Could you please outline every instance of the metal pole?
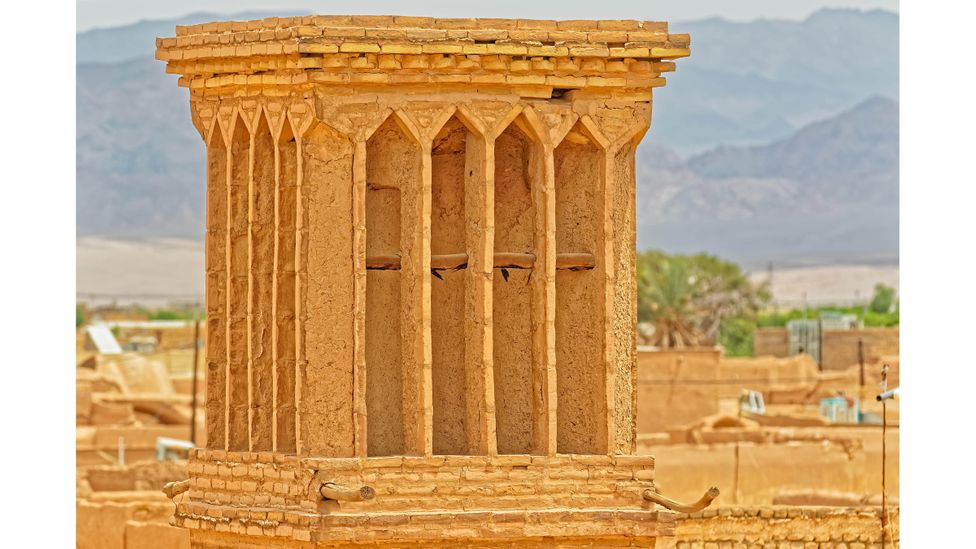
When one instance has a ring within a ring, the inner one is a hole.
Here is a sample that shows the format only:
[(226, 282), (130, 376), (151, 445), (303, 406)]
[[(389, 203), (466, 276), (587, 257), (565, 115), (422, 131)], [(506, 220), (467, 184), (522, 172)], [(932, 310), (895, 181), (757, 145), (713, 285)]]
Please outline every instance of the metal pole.
[[(887, 504), (886, 481), (886, 428), (887, 424), (886, 407), (886, 399), (882, 399), (883, 418), (882, 429), (882, 509), (881, 523), (882, 529), (881, 541), (882, 549), (885, 547), (887, 524)], [(887, 387), (888, 365), (884, 364), (882, 371), (882, 393), (887, 392)]]
[(882, 402), (883, 413), (882, 448), (882, 515), (881, 519), (882, 531), (881, 541), (882, 549), (884, 549), (885, 545), (887, 525), (887, 505), (886, 482), (885, 474), (886, 468), (886, 402), (884, 399)]
[(199, 336), (200, 322), (198, 318), (194, 321), (193, 355), (192, 376), (191, 414), (191, 421), (190, 440), (195, 446), (196, 442), (197, 410), (197, 387), (198, 383), (197, 378), (198, 369), (199, 341)]
[(865, 365), (864, 360), (864, 352), (863, 339), (859, 338), (858, 341), (858, 357), (860, 369), (860, 374), (859, 383), (863, 393), (863, 388), (865, 384), (865, 373), (864, 369)]

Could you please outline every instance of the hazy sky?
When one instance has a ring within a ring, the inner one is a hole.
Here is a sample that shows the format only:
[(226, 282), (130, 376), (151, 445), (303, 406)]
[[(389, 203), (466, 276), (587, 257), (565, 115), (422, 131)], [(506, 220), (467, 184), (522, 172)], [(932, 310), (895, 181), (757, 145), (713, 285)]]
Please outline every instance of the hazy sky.
[(340, 1), (290, 0), (277, 1), (271, 0), (159, 0), (151, 2), (140, 0), (77, 0), (77, 28), (79, 32), (95, 27), (118, 26), (144, 19), (167, 19), (201, 11), (229, 13), (251, 10), (292, 10), (323, 14), (376, 14), (421, 15), (447, 17), (515, 17), (549, 19), (602, 19), (625, 18), (674, 21), (697, 19), (716, 15), (735, 20), (749, 20), (763, 17), (772, 18), (801, 19), (822, 7), (877, 8), (898, 11), (898, 0), (590, 0), (495, 0), (488, 2), (449, 0), (419, 0), (415, 1), (375, 0)]

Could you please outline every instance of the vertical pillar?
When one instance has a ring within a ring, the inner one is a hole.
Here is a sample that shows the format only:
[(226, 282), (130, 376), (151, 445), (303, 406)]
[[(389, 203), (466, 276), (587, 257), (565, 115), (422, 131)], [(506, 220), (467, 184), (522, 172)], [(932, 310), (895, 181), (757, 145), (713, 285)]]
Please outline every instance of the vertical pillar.
[[(301, 455), (308, 455), (307, 446), (304, 441), (305, 431), (302, 419), (304, 407), (305, 379), (307, 366), (305, 339), (305, 324), (307, 320), (304, 303), (307, 292), (307, 248), (308, 234), (306, 198), (307, 191), (304, 182), (304, 132), (295, 127), (295, 253), (295, 295), (294, 299), (295, 315), (295, 387), (294, 391), (295, 405), (295, 453)], [(289, 119), (294, 124), (290, 110)]]
[(618, 148), (612, 158), (612, 186), (610, 194), (613, 238), (607, 242), (614, 270), (611, 274), (611, 302), (608, 331), (608, 346), (612, 347), (609, 356), (613, 369), (610, 373), (614, 379), (612, 397), (615, 402), (612, 409), (615, 420), (611, 450), (619, 454), (633, 454), (636, 450), (636, 398), (637, 376), (636, 337), (637, 300), (636, 267), (635, 149), (637, 141), (628, 141)]
[(353, 364), (354, 382), (354, 403), (353, 416), (355, 428), (355, 456), (364, 457), (368, 455), (367, 411), (366, 330), (366, 309), (367, 305), (366, 290), (367, 277), (366, 266), (367, 249), (366, 218), (366, 185), (367, 169), (366, 164), (367, 144), (364, 139), (357, 139), (354, 146), (353, 167), (353, 259), (354, 277), (353, 292), (354, 315), (353, 330), (354, 360)]
[(536, 205), (536, 242), (538, 258), (537, 267), (539, 277), (533, 289), (534, 310), (539, 311), (542, 328), (534, 334), (534, 353), (538, 361), (534, 371), (534, 380), (537, 385), (534, 402), (534, 447), (541, 453), (552, 456), (557, 452), (556, 336), (555, 329), (556, 303), (555, 295), (556, 285), (556, 248), (554, 146), (550, 140), (545, 140), (541, 147), (541, 153), (536, 161), (541, 167), (541, 179), (533, 191), (533, 200)]
[(465, 334), (465, 355), (468, 401), (468, 441), (469, 453), (477, 455), (493, 455), (497, 453), (493, 368), (492, 357), (493, 346), (492, 331), (492, 289), (494, 221), (494, 139), (484, 134), (484, 128), (467, 120), (465, 125), (471, 130), (465, 153), (465, 208), (468, 263), (464, 275), (466, 279)]
[(430, 288), (431, 179), (432, 175), (430, 140), (424, 138), (421, 144), (421, 155), (420, 177), (416, 182), (417, 186), (404, 194), (408, 214), (404, 217), (403, 254), (407, 261), (401, 264), (405, 267), (403, 279), (405, 308), (410, 319), (404, 329), (404, 357), (407, 362), (404, 375), (405, 397), (404, 405), (406, 453), (431, 456), (433, 449), (433, 416)]
[(315, 122), (302, 136), (300, 147), (302, 158), (299, 183), (300, 193), (300, 290), (299, 294), (300, 320), (299, 421), (301, 453), (331, 457), (351, 457), (355, 454), (353, 418), (354, 379), (353, 320), (354, 299), (353, 234), (348, 228), (353, 226), (353, 145), (350, 140), (322, 122)]
[(614, 320), (615, 310), (616, 289), (614, 285), (615, 275), (614, 232), (615, 210), (615, 183), (616, 149), (604, 150), (602, 157), (602, 184), (599, 190), (598, 209), (602, 229), (598, 232), (597, 249), (595, 253), (597, 268), (601, 270), (603, 290), (601, 302), (603, 322), (601, 326), (603, 333), (600, 345), (604, 367), (605, 390), (605, 424), (604, 431), (607, 438), (603, 445), (609, 453), (613, 453), (616, 437), (616, 380), (618, 365), (615, 341), (625, 336), (621, 332), (616, 332), (617, 324)]

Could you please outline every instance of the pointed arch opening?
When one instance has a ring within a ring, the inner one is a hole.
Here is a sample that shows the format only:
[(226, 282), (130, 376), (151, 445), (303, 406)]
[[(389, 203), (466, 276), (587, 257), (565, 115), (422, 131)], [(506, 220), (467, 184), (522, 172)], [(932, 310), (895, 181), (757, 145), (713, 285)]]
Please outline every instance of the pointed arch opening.
[(206, 447), (212, 449), (225, 448), (226, 438), (225, 422), (227, 361), (227, 271), (228, 151), (221, 128), (213, 127), (207, 147), (207, 162), (206, 227), (205, 247), (207, 338), (206, 355), (207, 368), (206, 373), (205, 419), (207, 436)]
[(468, 257), (467, 201), (469, 145), (474, 139), (473, 134), (456, 115), (447, 121), (431, 142), (431, 326), (433, 427), (432, 440), (434, 454), (466, 454), (470, 452), (470, 431), (477, 419), (470, 416), (476, 397), (469, 389), (465, 310), (468, 297), (469, 277), (466, 269)]
[(248, 340), (248, 332), (249, 236), (250, 171), (251, 167), (250, 146), (250, 133), (242, 116), (238, 114), (233, 124), (229, 158), (230, 170), (228, 199), (229, 215), (228, 261), (229, 265), (228, 340), (236, 343), (229, 346), (227, 397), (228, 403), (227, 418), (228, 451), (247, 451), (249, 447), (249, 425), (248, 364), (249, 358), (248, 345), (238, 344)]
[(250, 380), (250, 451), (271, 451), (273, 447), (274, 374), (273, 351), (273, 302), (274, 254), (267, 251), (274, 250), (275, 220), (275, 181), (276, 175), (274, 138), (268, 120), (262, 113), (259, 117), (254, 133), (250, 187), (249, 222), (250, 271), (249, 286)]
[(545, 414), (534, 396), (543, 389), (539, 369), (544, 367), (545, 358), (538, 337), (544, 337), (542, 302), (539, 298), (544, 287), (543, 259), (541, 255), (544, 227), (537, 204), (541, 203), (541, 153), (538, 140), (521, 114), (496, 139), (494, 145), (494, 237), (493, 244), (494, 266), (492, 280), (493, 370), (497, 449), (500, 454), (526, 454), (544, 451), (544, 446), (537, 441), (538, 420)]
[(366, 146), (366, 261), (367, 265), (365, 327), (367, 430), (367, 455), (394, 455), (406, 453), (405, 421), (413, 419), (405, 412), (413, 391), (404, 351), (411, 349), (403, 325), (410, 320), (406, 313), (404, 294), (412, 290), (411, 270), (402, 265), (404, 223), (409, 221), (409, 209), (405, 207), (405, 198), (416, 195), (420, 153), (419, 147), (392, 115), (370, 136)]
[(557, 452), (573, 454), (603, 454), (607, 452), (607, 408), (605, 360), (604, 352), (605, 302), (603, 268), (597, 261), (603, 248), (604, 174), (604, 153), (584, 124), (578, 122), (554, 151), (556, 246), (556, 315), (555, 320), (557, 407)]
[(297, 227), (297, 176), (298, 154), (297, 140), (292, 130), (290, 119), (286, 118), (277, 141), (277, 177), (275, 209), (277, 231), (275, 235), (275, 343), (275, 428), (276, 432), (275, 451), (291, 453), (296, 452), (295, 407), (296, 357), (296, 249)]

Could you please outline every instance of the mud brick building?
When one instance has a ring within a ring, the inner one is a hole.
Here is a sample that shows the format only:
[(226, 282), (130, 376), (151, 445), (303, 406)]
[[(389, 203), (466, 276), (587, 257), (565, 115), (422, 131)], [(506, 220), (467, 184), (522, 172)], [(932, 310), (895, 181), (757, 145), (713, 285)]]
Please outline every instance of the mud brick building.
[(654, 487), (654, 459), (635, 454), (635, 148), (650, 125), (653, 88), (663, 86), (673, 59), (688, 55), (689, 36), (669, 34), (666, 23), (630, 21), (555, 21), (319, 16), (178, 26), (176, 37), (157, 40), (157, 56), (190, 92), (192, 119), (207, 147), (207, 447), (191, 454), (189, 491), (177, 499), (176, 523), (189, 529), (193, 547), (329, 547), (355, 543), (429, 546), (652, 546), (656, 538), (674, 534), (674, 515), (642, 500), (642, 491)]

